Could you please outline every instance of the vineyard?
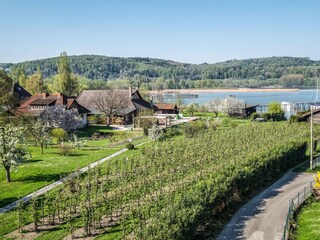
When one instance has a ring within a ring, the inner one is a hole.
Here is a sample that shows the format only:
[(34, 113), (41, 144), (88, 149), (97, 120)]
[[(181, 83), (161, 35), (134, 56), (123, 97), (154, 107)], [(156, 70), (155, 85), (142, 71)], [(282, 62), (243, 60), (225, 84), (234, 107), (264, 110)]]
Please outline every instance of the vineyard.
[(21, 203), (15, 211), (0, 215), (0, 236), (5, 236), (9, 238), (68, 239), (86, 236), (90, 239), (193, 239), (194, 235), (203, 225), (203, 216), (209, 213), (213, 219), (233, 202), (237, 201), (244, 195), (257, 188), (265, 182), (274, 178), (305, 159), (309, 130), (308, 125), (304, 124), (262, 123), (264, 124), (251, 123), (233, 128), (221, 128), (217, 130), (211, 130), (192, 138), (184, 138), (180, 136), (161, 142), (155, 142), (140, 149), (128, 152), (125, 156), (112, 160), (97, 168), (91, 169), (86, 175), (74, 178), (66, 182), (63, 188), (49, 193), (42, 197), (34, 199), (28, 205)]

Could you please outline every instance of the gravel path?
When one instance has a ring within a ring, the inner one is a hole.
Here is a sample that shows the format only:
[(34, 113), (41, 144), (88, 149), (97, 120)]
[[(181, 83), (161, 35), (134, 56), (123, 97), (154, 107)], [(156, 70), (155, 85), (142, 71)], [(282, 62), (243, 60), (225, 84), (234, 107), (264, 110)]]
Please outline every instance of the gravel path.
[[(33, 198), (34, 197), (41, 195), (54, 188), (62, 184), (67, 180), (77, 175), (78, 173), (79, 172), (74, 172), (69, 175), (59, 180), (40, 189), (26, 196), (21, 199), (11, 203), (1, 208), (0, 209), (0, 214), (2, 214), (6, 212), (11, 210), (16, 207), (17, 203), (21, 200), (25, 202), (26, 202)], [(88, 169), (95, 167), (100, 164), (113, 158), (129, 150), (125, 148), (113, 154), (99, 160), (87, 166), (82, 168), (79, 170), (80, 174), (84, 173), (84, 172), (88, 171)], [(143, 145), (151, 141), (146, 141), (135, 146), (137, 147)]]
[(292, 197), (305, 186), (310, 183), (313, 179), (314, 174), (304, 173), (298, 173), (290, 171), (272, 185), (256, 196), (243, 206), (237, 212), (225, 227), (218, 237), (218, 240), (244, 239), (249, 240), (274, 240), (281, 239), (282, 237), (285, 220), (288, 209), (289, 199)]

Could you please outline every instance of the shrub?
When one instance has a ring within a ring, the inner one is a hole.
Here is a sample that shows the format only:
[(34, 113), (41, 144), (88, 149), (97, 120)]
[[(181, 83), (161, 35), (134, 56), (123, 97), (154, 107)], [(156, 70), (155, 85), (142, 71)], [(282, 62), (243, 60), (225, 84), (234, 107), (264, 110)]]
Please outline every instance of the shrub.
[(148, 130), (148, 135), (149, 139), (157, 141), (158, 140), (163, 140), (164, 136), (164, 134), (163, 130), (161, 130), (158, 126), (154, 125), (149, 129)]
[(129, 150), (133, 150), (135, 148), (134, 144), (130, 143), (128, 143), (127, 145), (126, 143), (126, 148)]
[(97, 124), (107, 124), (106, 116), (102, 115), (94, 115), (93, 117), (93, 121)]
[(66, 144), (62, 142), (62, 143), (59, 144), (59, 154), (63, 156), (65, 156), (69, 155), (72, 151), (74, 147), (72, 145), (68, 144)]
[(201, 121), (195, 121), (197, 122), (192, 122), (185, 125), (184, 128), (183, 127), (185, 137), (189, 138), (193, 137), (197, 135), (201, 132), (203, 132), (208, 129), (208, 127), (205, 122)]
[(237, 126), (237, 124), (230, 118), (224, 118), (222, 121), (222, 126), (227, 127), (233, 127), (233, 128)]
[(67, 138), (67, 133), (64, 129), (60, 128), (55, 128), (51, 130), (51, 137), (55, 139), (56, 143), (58, 144), (66, 140)]
[(250, 120), (253, 121), (262, 116), (258, 113), (256, 112), (252, 113), (250, 116)]
[(300, 121), (300, 117), (296, 115), (291, 115), (289, 119), (289, 124), (295, 123)]
[(169, 138), (175, 136), (182, 134), (181, 133), (180, 129), (176, 127), (171, 127), (166, 129), (165, 128), (165, 132), (164, 136), (165, 138)]

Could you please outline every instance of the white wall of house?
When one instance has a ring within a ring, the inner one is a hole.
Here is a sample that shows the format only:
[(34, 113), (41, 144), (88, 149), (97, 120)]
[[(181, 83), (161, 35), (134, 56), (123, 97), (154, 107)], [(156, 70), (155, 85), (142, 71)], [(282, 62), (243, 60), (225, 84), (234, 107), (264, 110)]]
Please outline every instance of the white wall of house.
[(88, 118), (87, 114), (82, 114), (80, 115), (82, 119), (85, 126), (86, 126), (88, 122)]

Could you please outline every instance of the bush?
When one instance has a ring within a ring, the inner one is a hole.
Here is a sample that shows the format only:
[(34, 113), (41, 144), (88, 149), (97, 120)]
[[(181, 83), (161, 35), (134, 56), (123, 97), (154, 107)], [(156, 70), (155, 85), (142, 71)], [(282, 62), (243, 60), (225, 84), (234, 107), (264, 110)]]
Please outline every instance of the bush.
[(69, 155), (72, 151), (74, 147), (72, 145), (63, 143), (60, 143), (59, 146), (59, 154), (63, 156), (65, 156)]
[(67, 133), (64, 129), (60, 128), (55, 128), (51, 130), (51, 137), (55, 139), (56, 143), (58, 144), (66, 140), (67, 140)]
[(149, 129), (148, 130), (148, 135), (149, 139), (157, 141), (158, 140), (163, 140), (164, 138), (164, 134), (163, 130), (158, 127), (159, 126), (154, 125)]
[(253, 121), (262, 116), (258, 113), (256, 112), (252, 113), (250, 116), (250, 120)]
[(88, 119), (89, 122), (92, 122), (96, 124), (101, 124), (105, 125), (107, 123), (106, 116), (102, 115), (91, 115), (93, 116), (89, 116)]
[(126, 143), (126, 148), (129, 150), (133, 150), (135, 148), (134, 144), (130, 143), (128, 143), (127, 145)]
[(222, 120), (222, 124), (221, 125), (225, 127), (233, 127), (233, 128), (237, 126), (237, 124), (230, 118), (225, 118)]
[(197, 136), (199, 133), (203, 132), (208, 129), (208, 127), (205, 122), (201, 121), (195, 121), (197, 122), (192, 122), (185, 125), (184, 128), (183, 127), (185, 137), (189, 138)]
[(300, 121), (300, 117), (296, 115), (291, 115), (289, 119), (289, 124), (295, 123)]
[(165, 132), (164, 136), (165, 138), (169, 138), (175, 136), (182, 134), (181, 133), (180, 129), (176, 127), (171, 127), (166, 129), (165, 128)]

